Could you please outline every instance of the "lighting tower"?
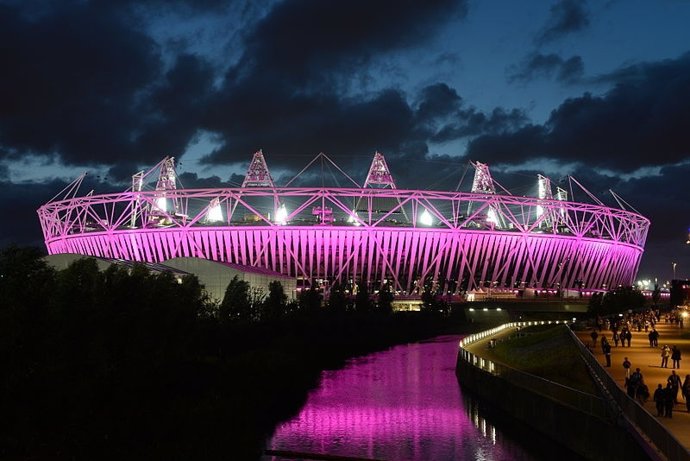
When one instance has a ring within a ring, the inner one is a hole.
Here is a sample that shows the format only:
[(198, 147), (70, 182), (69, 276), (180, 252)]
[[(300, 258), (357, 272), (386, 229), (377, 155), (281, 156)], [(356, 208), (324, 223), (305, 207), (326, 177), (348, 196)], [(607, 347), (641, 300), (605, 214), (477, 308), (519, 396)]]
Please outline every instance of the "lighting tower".
[(392, 189), (396, 189), (395, 183), (382, 153), (376, 151), (373, 159), (363, 187), (366, 188), (372, 185), (377, 185), (385, 187), (389, 187)]
[(253, 154), (253, 156), (248, 168), (247, 173), (241, 187), (269, 187), (273, 188), (274, 184), (261, 149)]
[[(490, 173), (488, 165), (480, 162), (471, 162), (475, 169), (475, 174), (473, 180), (471, 192), (474, 193), (496, 195), (496, 190), (495, 185)], [(489, 205), (483, 220), (488, 223), (492, 227), (505, 227), (500, 216), (494, 207)], [(471, 214), (472, 202), (469, 202), (468, 207), (468, 216)]]
[[(538, 196), (539, 200), (552, 200), (553, 197), (550, 179), (538, 173)], [(539, 227), (548, 227), (552, 222), (551, 216), (547, 215), (539, 224)], [(541, 204), (538, 204), (536, 208), (537, 220), (544, 214), (544, 210)]]
[(172, 204), (173, 206), (172, 213), (169, 213), (168, 206), (168, 196), (167, 191), (176, 190), (176, 175), (174, 157), (168, 157), (166, 156), (160, 164), (160, 169), (158, 179), (155, 188), (155, 205), (151, 208), (150, 217), (153, 220), (158, 220), (159, 223), (166, 220), (169, 216), (178, 214), (180, 209), (179, 202), (175, 195), (172, 196)]
[[(376, 150), (369, 171), (364, 183), (363, 188), (370, 188), (374, 187), (382, 189), (390, 188), (391, 189), (396, 189), (395, 182), (386, 162), (384, 155)], [(391, 200), (387, 200), (383, 198), (377, 198), (377, 204), (384, 209), (390, 209), (391, 206), (399, 207), (406, 221), (409, 221), (406, 211), (400, 205), (400, 200), (396, 198), (393, 202), (396, 204), (390, 204)], [(359, 208), (359, 202), (358, 204), (356, 208)]]
[(132, 176), (132, 191), (135, 195), (135, 199), (133, 203), (133, 210), (130, 221), (130, 227), (135, 229), (136, 225), (136, 221), (140, 213), (140, 193), (143, 189), (144, 175), (145, 177), (144, 171), (142, 170)]
[(471, 191), (472, 193), (495, 194), (496, 192), (495, 186), (491, 177), (488, 165), (480, 162), (471, 162), (475, 169), (475, 173)]
[[(561, 201), (567, 201), (568, 199), (568, 192), (565, 190), (557, 186), (556, 191), (556, 200)], [(566, 214), (566, 211), (564, 207), (560, 207), (559, 212), (559, 224), (564, 225), (565, 218)]]

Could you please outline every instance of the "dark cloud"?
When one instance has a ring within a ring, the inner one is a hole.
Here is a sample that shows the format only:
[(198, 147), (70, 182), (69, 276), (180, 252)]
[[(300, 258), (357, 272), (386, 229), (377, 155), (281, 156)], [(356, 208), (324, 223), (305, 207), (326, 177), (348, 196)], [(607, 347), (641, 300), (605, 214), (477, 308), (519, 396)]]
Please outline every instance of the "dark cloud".
[[(13, 45), (0, 48), (0, 59), (3, 63), (0, 82), (0, 144), (11, 147), (4, 154), (16, 157), (28, 153), (39, 155), (59, 155), (64, 163), (70, 165), (133, 163), (152, 163), (165, 154), (179, 154), (196, 131), (213, 84), (213, 72), (205, 62), (193, 55), (180, 55), (173, 61), (171, 69), (166, 71), (158, 45), (143, 29), (133, 12), (138, 5), (134, 2), (124, 2), (116, 9), (111, 2), (69, 2), (56, 9), (52, 3), (39, 2), (39, 7), (29, 14), (27, 6), (0, 6), (0, 41)], [(205, 2), (208, 9), (219, 2)], [(186, 4), (179, 0), (170, 7)]]
[(614, 183), (614, 178), (609, 178), (613, 184), (611, 188), (651, 221), (645, 253), (641, 263), (640, 274), (644, 276), (657, 275), (671, 279), (671, 261), (679, 261), (679, 274), (690, 274), (690, 263), (685, 263), (689, 248), (685, 243), (690, 226), (690, 219), (688, 212), (687, 178), (690, 177), (690, 164), (686, 164), (672, 165), (661, 168), (657, 174), (651, 174), (643, 177), (620, 180)]
[(512, 164), (519, 164), (528, 160), (550, 157), (545, 145), (545, 141), (548, 135), (548, 131), (544, 126), (529, 124), (515, 131), (503, 133), (480, 136), (469, 143), (467, 153), (471, 158), (491, 158), (494, 162)]
[(443, 83), (438, 83), (426, 87), (422, 90), (420, 95), (421, 99), (417, 111), (417, 117), (422, 120), (427, 120), (445, 117), (456, 113), (460, 108), (462, 104), (462, 99), (458, 94), (456, 90)]
[[(58, 192), (66, 187), (67, 183), (61, 180), (56, 179), (42, 182), (35, 181), (31, 182), (14, 183), (9, 181), (0, 181), (3, 200), (0, 200), (0, 216), (4, 217), (2, 226), (0, 226), (0, 249), (12, 244), (27, 246), (44, 246), (42, 233), (37, 214), (38, 207), (54, 198)], [(104, 193), (113, 192), (117, 189), (95, 176), (87, 175), (80, 188), (81, 194), (87, 194), (91, 189)], [(59, 196), (56, 200), (63, 198)]]
[(599, 78), (600, 80), (616, 82), (613, 88), (600, 97), (587, 93), (580, 97), (568, 99), (552, 112), (544, 126), (527, 126), (509, 133), (481, 136), (471, 142), (468, 149), (470, 155), (477, 157), (490, 155), (498, 161), (516, 164), (530, 159), (557, 158), (562, 162), (580, 162), (594, 168), (604, 168), (621, 172), (632, 172), (642, 167), (673, 164), (683, 161), (690, 155), (690, 140), (687, 135), (690, 129), (690, 71), (690, 53), (677, 59), (629, 67)]
[(477, 111), (474, 107), (469, 109), (458, 111), (454, 121), (445, 125), (432, 135), (431, 140), (435, 142), (445, 142), (480, 135), (503, 134), (501, 133), (512, 132), (525, 125), (528, 119), (524, 111), (517, 109), (510, 110), (508, 111), (502, 108), (495, 108), (492, 112), (487, 114), (483, 112)]
[(584, 64), (581, 56), (575, 56), (565, 59), (555, 53), (547, 54), (535, 53), (530, 55), (518, 66), (512, 69), (509, 77), (509, 81), (514, 82), (519, 82), (530, 81), (539, 78), (552, 78), (560, 82), (570, 84), (580, 81), (584, 72)]
[[(248, 36), (245, 54), (238, 64), (229, 70), (223, 85), (210, 106), (203, 124), (207, 130), (222, 135), (226, 142), (204, 159), (208, 163), (232, 163), (260, 147), (284, 155), (283, 162), (322, 150), (334, 156), (378, 150), (397, 152), (411, 148), (418, 152), (426, 152), (425, 137), (430, 134), (415, 115), (415, 109), (404, 92), (394, 88), (352, 96), (347, 91), (347, 83), (367, 71), (375, 56), (420, 45), (433, 36), (441, 24), (454, 17), (466, 15), (467, 7), (464, 1), (372, 3), (364, 1), (327, 3), (313, 0), (279, 3)], [(453, 110), (448, 107), (440, 108), (438, 98), (422, 110)], [(432, 93), (423, 96), (424, 100), (434, 97)], [(455, 103), (443, 101), (447, 106)]]
[(13, 44), (0, 48), (0, 61), (4, 62), (0, 77), (0, 141), (15, 148), (19, 152), (60, 153), (65, 163), (82, 164), (132, 154), (131, 138), (137, 129), (139, 97), (148, 84), (158, 76), (159, 58), (156, 46), (148, 36), (128, 26), (122, 15), (108, 13), (90, 5), (76, 5), (57, 9), (54, 14), (31, 21), (22, 16), (18, 10), (0, 6), (0, 42)]
[[(423, 158), (429, 153), (429, 142), (446, 142), (486, 133), (500, 133), (516, 129), (525, 124), (526, 116), (521, 110), (508, 111), (498, 108), (489, 113), (484, 113), (473, 107), (464, 107), (461, 98), (454, 89), (441, 82), (422, 89), (417, 96), (410, 98), (404, 92), (389, 89), (359, 98), (339, 98), (333, 93), (288, 95), (278, 86), (254, 85), (245, 84), (242, 92), (232, 93), (232, 99), (223, 102), (219, 107), (242, 107), (247, 109), (223, 118), (220, 112), (217, 117), (223, 124), (209, 125), (209, 129), (225, 134), (226, 143), (204, 160), (208, 163), (230, 163), (239, 157), (244, 161), (250, 153), (260, 147), (268, 153), (272, 164), (297, 169), (305, 154), (312, 157), (320, 150), (334, 157), (344, 157), (357, 169), (365, 168), (375, 150), (382, 151), (392, 158), (407, 156)], [(362, 155), (366, 159), (353, 165), (353, 155)], [(256, 103), (257, 99), (264, 102), (259, 107)]]
[(454, 17), (464, 17), (467, 12), (467, 0), (436, 0), (425, 2), (403, 1), (391, 1), (371, 2), (367, 0), (354, 0), (346, 2), (325, 2), (318, 0), (298, 0), (279, 3), (257, 26), (249, 35), (246, 41), (247, 49), (238, 70), (242, 76), (248, 71), (254, 74), (265, 73), (276, 74), (282, 79), (288, 79), (299, 84), (307, 82), (312, 86), (320, 82), (330, 84), (337, 71), (350, 70), (368, 63), (374, 56), (391, 51), (417, 46), (432, 37), (438, 29), (438, 24), (447, 22)]
[(557, 40), (568, 34), (582, 30), (589, 25), (589, 13), (584, 0), (560, 0), (550, 8), (550, 12), (548, 22), (539, 33), (535, 39), (536, 43), (540, 45)]
[(233, 175), (229, 181), (225, 181), (217, 176), (213, 175), (209, 177), (199, 177), (197, 173), (190, 172), (186, 172), (178, 175), (178, 180), (183, 187), (188, 189), (209, 188), (232, 188), (241, 186), (244, 177), (238, 177), (237, 175)]
[[(373, 94), (348, 97), (344, 87), (358, 73), (363, 74), (377, 55), (420, 45), (433, 36), (442, 22), (467, 15), (467, 1), (441, 0), (430, 2), (353, 2), (328, 4), (314, 0), (279, 2), (245, 36), (243, 59), (230, 69), (221, 88), (215, 86), (213, 68), (198, 55), (177, 55), (170, 70), (161, 50), (145, 30), (141, 19), (165, 3), (166, 8), (192, 12), (224, 8), (224, 2), (122, 2), (78, 1), (62, 3), (59, 9), (54, 3), (36, 0), (28, 2), (12, 2), (0, 7), (0, 40), (14, 45), (0, 49), (4, 70), (0, 75), (0, 145), (5, 146), (0, 156), (57, 155), (67, 165), (156, 163), (163, 155), (180, 155), (199, 130), (209, 130), (226, 143), (208, 160), (233, 164), (236, 155), (246, 155), (260, 144), (285, 154), (310, 152), (342, 143), (342, 151), (371, 151), (376, 148), (398, 149), (410, 140), (399, 134), (413, 129), (413, 113), (404, 93), (394, 88)], [(126, 178), (117, 166), (112, 176), (122, 179)]]

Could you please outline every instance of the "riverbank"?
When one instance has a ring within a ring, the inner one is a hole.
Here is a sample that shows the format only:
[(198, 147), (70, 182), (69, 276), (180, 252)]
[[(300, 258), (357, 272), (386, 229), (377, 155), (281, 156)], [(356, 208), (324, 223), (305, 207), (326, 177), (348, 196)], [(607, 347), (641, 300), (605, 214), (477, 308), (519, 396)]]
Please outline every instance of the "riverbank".
[[(615, 458), (634, 460), (649, 459), (650, 451), (646, 451), (647, 446), (638, 445), (639, 441), (618, 422), (616, 412), (609, 408), (609, 401), (598, 393), (585, 392), (521, 370), (512, 366), (508, 355), (503, 354), (504, 362), (496, 362), (488, 356), (495, 357), (490, 346), (490, 339), (506, 342), (514, 340), (518, 331), (521, 337), (525, 330), (516, 329), (517, 324), (483, 335), (474, 342), (468, 338), (462, 348), (458, 358), (457, 371), (461, 384), (482, 398), (487, 400), (500, 409), (545, 436), (557, 441), (587, 459), (608, 459)], [(560, 333), (569, 335), (571, 342), (576, 341), (567, 328), (560, 326)], [(529, 366), (531, 370), (539, 370), (542, 364), (533, 362)], [(532, 341), (531, 337), (527, 342), (517, 338), (518, 343), (529, 346)], [(550, 354), (549, 347), (544, 347), (543, 354)], [(534, 335), (534, 341), (540, 340), (539, 335)], [(545, 363), (548, 359), (536, 360)], [(585, 367), (581, 360), (578, 366)]]
[(459, 319), (447, 318), (416, 312), (402, 312), (391, 315), (317, 315), (295, 319), (287, 323), (266, 326), (262, 336), (271, 339), (262, 346), (237, 356), (244, 370), (246, 389), (257, 389), (258, 381), (265, 383), (258, 392), (249, 391), (253, 395), (249, 400), (254, 414), (259, 413), (263, 417), (256, 421), (253, 429), (237, 439), (237, 443), (244, 443), (245, 459), (250, 459), (261, 454), (260, 450), (265, 440), (279, 423), (288, 419), (298, 412), (304, 402), (309, 391), (317, 385), (322, 370), (339, 368), (350, 358), (383, 350), (396, 345), (413, 342), (445, 334), (457, 334), (472, 330), (475, 326)]
[[(162, 329), (168, 320), (164, 315), (156, 320), (162, 322), (160, 331), (154, 333), (147, 319), (132, 311), (132, 315), (118, 331), (129, 338), (112, 336), (112, 323), (108, 317), (84, 319), (63, 318), (52, 324), (49, 339), (36, 339), (29, 354), (35, 362), (32, 371), (5, 381), (0, 451), (4, 459), (258, 459), (266, 439), (278, 424), (296, 413), (304, 402), (310, 389), (317, 385), (321, 370), (340, 367), (348, 358), (447, 333), (457, 334), (474, 327), (457, 319), (412, 312), (390, 314), (317, 312), (259, 324), (225, 325), (201, 319), (189, 336), (172, 336)], [(106, 344), (96, 344), (98, 338), (105, 339)], [(161, 348), (146, 346), (152, 342)]]
[(324, 369), (337, 367), (350, 357), (450, 332), (457, 334), (464, 318), (462, 309), (443, 317), (439, 311), (396, 313), (363, 301), (350, 308), (322, 307), (320, 302), (305, 302), (289, 308), (283, 302), (255, 301), (256, 315), (242, 315), (251, 303), (248, 293), (220, 306), (209, 301), (196, 277), (178, 278), (167, 272), (153, 273), (143, 266), (127, 268), (114, 265), (101, 272), (94, 259), (82, 259), (57, 272), (46, 264), (37, 249), (10, 248), (0, 253), (0, 412), (0, 459), (240, 459), (257, 459), (265, 439), (279, 422), (297, 411)]

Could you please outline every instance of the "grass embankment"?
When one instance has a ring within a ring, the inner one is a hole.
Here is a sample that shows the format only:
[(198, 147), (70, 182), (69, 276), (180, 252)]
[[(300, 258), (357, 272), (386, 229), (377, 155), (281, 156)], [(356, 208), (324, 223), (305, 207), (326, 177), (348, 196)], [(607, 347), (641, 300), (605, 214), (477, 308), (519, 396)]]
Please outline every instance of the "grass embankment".
[(564, 326), (539, 326), (527, 328), (521, 331), (524, 335), (512, 337), (499, 342), (493, 351), (497, 359), (514, 368), (587, 393), (596, 394), (597, 390), (589, 374), (578, 349)]

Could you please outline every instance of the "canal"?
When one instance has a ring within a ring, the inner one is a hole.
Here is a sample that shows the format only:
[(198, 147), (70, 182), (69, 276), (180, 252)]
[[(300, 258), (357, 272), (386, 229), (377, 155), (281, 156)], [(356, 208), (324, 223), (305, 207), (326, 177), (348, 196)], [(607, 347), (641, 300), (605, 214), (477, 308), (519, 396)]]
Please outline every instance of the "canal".
[(478, 401), (461, 388), (454, 373), (459, 336), (441, 336), (428, 341), (397, 346), (388, 350), (352, 359), (341, 369), (323, 371), (318, 388), (311, 392), (298, 415), (278, 426), (266, 445), (266, 449), (294, 453), (281, 456), (264, 456), (261, 461), (275, 461), (293, 459), (318, 459), (318, 457), (296, 456), (294, 452), (367, 459), (424, 461), (431, 460), (506, 460), (525, 461), (557, 458), (561, 461), (579, 459), (562, 447), (492, 410), (489, 403)]

